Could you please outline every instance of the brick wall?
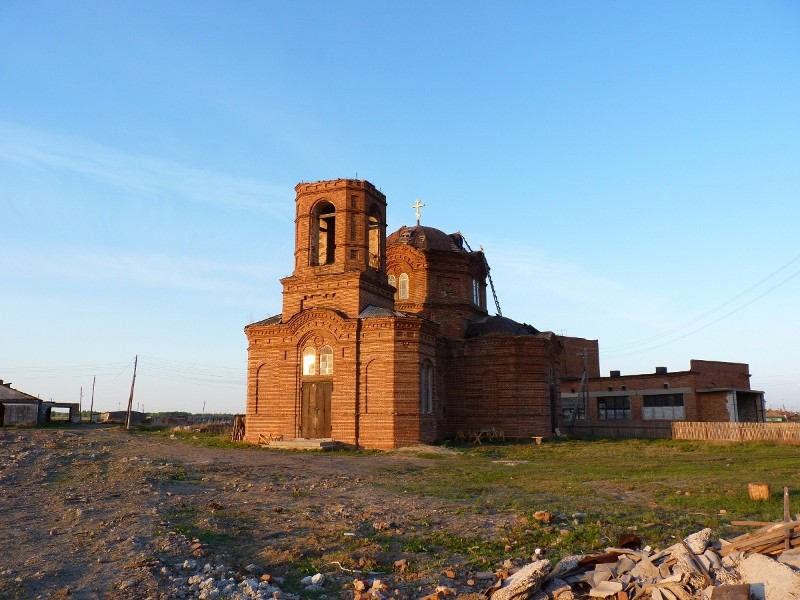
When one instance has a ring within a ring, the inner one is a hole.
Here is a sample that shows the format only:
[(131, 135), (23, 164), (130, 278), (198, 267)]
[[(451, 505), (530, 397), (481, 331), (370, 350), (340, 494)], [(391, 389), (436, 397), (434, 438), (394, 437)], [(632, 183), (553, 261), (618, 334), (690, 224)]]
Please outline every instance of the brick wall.
[(558, 336), (563, 348), (561, 355), (561, 372), (562, 380), (574, 379), (581, 380), (584, 370), (584, 351), (586, 351), (586, 355), (588, 370), (588, 377), (593, 378), (600, 377), (599, 356), (599, 349), (598, 340), (592, 340), (576, 337)]
[(700, 360), (690, 360), (690, 370), (694, 375), (697, 388), (727, 388), (749, 390), (750, 384), (749, 365), (742, 363), (736, 363)]
[(493, 426), (512, 437), (546, 436), (552, 432), (550, 416), (551, 388), (557, 394), (559, 364), (559, 344), (553, 335), (531, 336), (511, 336), (499, 335), (467, 340), (451, 341), (448, 359), (449, 367), (445, 377), (447, 390), (443, 418), (443, 434), (451, 436)]

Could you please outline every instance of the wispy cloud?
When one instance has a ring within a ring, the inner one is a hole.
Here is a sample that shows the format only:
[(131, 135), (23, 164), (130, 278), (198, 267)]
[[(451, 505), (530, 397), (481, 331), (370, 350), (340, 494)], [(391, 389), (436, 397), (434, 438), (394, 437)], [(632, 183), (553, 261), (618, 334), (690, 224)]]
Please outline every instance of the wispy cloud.
[(121, 152), (89, 140), (65, 137), (0, 121), (0, 160), (39, 172), (66, 171), (134, 193), (146, 196), (168, 196), (184, 202), (223, 206), (269, 214), (275, 218), (287, 222), (291, 220), (291, 203), (286, 202), (286, 192), (291, 186), (201, 169), (156, 157)]
[(40, 247), (35, 253), (22, 249), (13, 249), (0, 255), (0, 269), (9, 277), (55, 281), (107, 283), (136, 288), (156, 288), (189, 292), (223, 298), (251, 299), (263, 296), (265, 286), (272, 285), (280, 274), (275, 267), (234, 264), (183, 257), (174, 257), (156, 253), (104, 252), (54, 248), (43, 253)]
[(616, 320), (627, 323), (651, 326), (662, 315), (676, 316), (661, 297), (630, 288), (623, 282), (589, 273), (582, 265), (554, 257), (530, 245), (512, 243), (502, 240), (489, 243), (488, 258), (494, 279), (502, 284), (500, 301), (505, 296), (530, 304), (531, 298), (546, 298), (549, 304), (568, 303), (582, 312), (591, 311), (594, 320)]

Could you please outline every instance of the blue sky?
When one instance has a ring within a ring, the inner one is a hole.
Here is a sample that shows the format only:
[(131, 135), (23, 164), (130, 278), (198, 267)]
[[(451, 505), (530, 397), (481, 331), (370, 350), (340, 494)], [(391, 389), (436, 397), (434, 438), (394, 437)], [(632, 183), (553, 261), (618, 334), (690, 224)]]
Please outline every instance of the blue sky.
[(765, 390), (768, 406), (800, 409), (800, 201), (800, 6), (795, 2), (113, 2), (49, 2), (7, 0), (0, 4), (0, 194), (3, 218), (0, 377), (26, 392), (61, 401), (87, 400), (96, 374), (95, 409), (114, 409), (127, 403), (134, 354), (140, 357), (135, 400), (147, 410), (243, 412), (246, 348), (243, 325), (280, 312), (280, 279), (292, 270), (294, 187), (298, 182), (347, 177), (367, 178), (388, 196), (389, 231), (413, 222), (412, 201), (424, 201), (423, 223), (451, 232), (461, 230), (474, 247), (484, 246), (505, 315), (546, 330), (600, 340), (602, 371), (649, 372), (657, 365), (684, 371), (692, 358), (750, 363), (753, 388)]

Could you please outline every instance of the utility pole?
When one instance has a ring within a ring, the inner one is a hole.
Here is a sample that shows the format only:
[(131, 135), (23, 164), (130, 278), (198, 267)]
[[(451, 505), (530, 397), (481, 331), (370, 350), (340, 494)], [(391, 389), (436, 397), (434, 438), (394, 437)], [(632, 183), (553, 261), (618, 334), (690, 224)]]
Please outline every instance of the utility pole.
[(583, 405), (585, 416), (589, 423), (589, 434), (592, 435), (592, 425), (589, 402), (589, 386), (588, 381), (589, 377), (588, 364), (588, 351), (586, 347), (583, 348), (584, 372), (582, 378), (582, 385)]
[(96, 379), (96, 375), (94, 376), (93, 377), (93, 381), (91, 398), (90, 407), (90, 415), (89, 422), (92, 423), (93, 421), (93, 405), (95, 386)]
[(589, 375), (588, 372), (588, 350), (584, 347), (583, 352), (577, 355), (583, 357), (583, 372), (581, 380), (581, 387), (578, 399), (570, 417), (570, 427), (574, 426), (579, 410), (583, 411), (584, 419), (589, 420), (590, 432), (591, 428), (590, 412), (588, 400), (589, 395), (588, 382)]
[(81, 385), (80, 389), (79, 400), (79, 422), (82, 422), (82, 403), (83, 389)]
[(131, 416), (132, 406), (134, 394), (134, 389), (136, 376), (136, 372), (138, 363), (138, 353), (135, 357), (134, 369), (127, 410), (126, 421), (126, 430), (130, 430), (131, 424)]

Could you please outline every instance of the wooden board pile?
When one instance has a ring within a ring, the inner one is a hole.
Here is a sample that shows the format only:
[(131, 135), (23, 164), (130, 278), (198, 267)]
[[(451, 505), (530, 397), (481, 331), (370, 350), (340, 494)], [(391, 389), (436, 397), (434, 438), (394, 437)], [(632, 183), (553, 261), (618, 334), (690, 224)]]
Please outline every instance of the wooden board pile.
[(566, 557), (551, 569), (548, 560), (537, 560), (511, 574), (501, 574), (498, 582), (483, 594), (493, 600), (577, 600), (599, 598), (624, 600), (749, 600), (751, 593), (762, 600), (800, 600), (800, 550), (791, 550), (785, 553), (790, 559), (784, 562), (770, 558), (786, 552), (787, 531), (790, 548), (800, 548), (800, 521), (773, 524), (739, 537), (729, 543), (722, 540), (712, 543), (710, 529), (704, 529), (661, 551), (638, 547), (610, 548), (599, 554)]
[(800, 547), (800, 521), (793, 520), (788, 522), (769, 524), (753, 532), (748, 533), (731, 540), (730, 543), (721, 548), (720, 555), (725, 556), (737, 551), (758, 553), (776, 557), (787, 550)]

